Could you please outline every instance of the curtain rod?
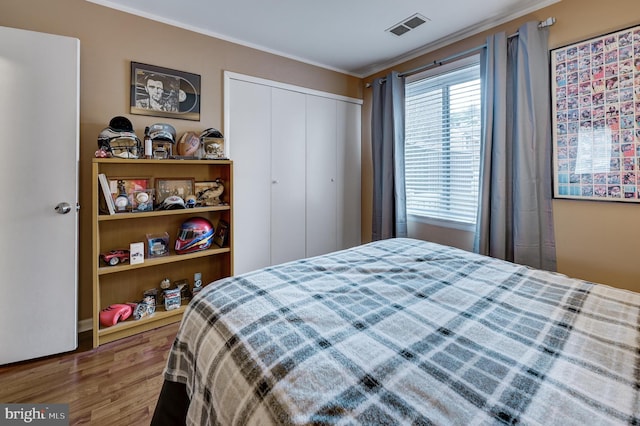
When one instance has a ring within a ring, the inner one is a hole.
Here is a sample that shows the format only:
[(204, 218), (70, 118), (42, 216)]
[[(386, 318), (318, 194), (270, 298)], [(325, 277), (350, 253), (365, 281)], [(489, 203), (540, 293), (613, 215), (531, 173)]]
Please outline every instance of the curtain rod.
[[(486, 47), (486, 43), (464, 51), (454, 54), (439, 60), (434, 61), (416, 68), (398, 74), (399, 77), (409, 76), (429, 69), (433, 67), (440, 66), (448, 62), (470, 54)], [(552, 26), (556, 21), (555, 17), (550, 17), (545, 20), (538, 23), (538, 28), (540, 29)], [(511, 38), (517, 36), (519, 32), (516, 32), (506, 37)], [(380, 80), (380, 84), (385, 83), (386, 78)], [(367, 88), (371, 87), (371, 83), (366, 83)]]

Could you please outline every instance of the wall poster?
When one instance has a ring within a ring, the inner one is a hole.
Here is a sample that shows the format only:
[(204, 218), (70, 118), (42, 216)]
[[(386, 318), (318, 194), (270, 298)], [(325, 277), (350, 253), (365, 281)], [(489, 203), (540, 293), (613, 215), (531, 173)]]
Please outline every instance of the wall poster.
[(551, 50), (551, 85), (553, 136), (554, 197), (589, 200), (640, 202), (640, 25)]
[(185, 72), (131, 61), (130, 112), (134, 114), (199, 121), (200, 117), (200, 75)]

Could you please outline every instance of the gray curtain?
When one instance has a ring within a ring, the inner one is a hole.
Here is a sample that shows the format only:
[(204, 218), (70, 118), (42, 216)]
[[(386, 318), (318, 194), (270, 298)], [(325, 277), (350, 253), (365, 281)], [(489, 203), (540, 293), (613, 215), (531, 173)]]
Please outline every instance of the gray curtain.
[(517, 36), (509, 38), (503, 33), (489, 36), (482, 60), (483, 96), (483, 127), (480, 199), (474, 250), (479, 253), (546, 270), (556, 271), (556, 263), (552, 208), (551, 145), (548, 46), (548, 29), (538, 29), (537, 22), (528, 22), (520, 28)]
[(392, 72), (384, 78), (375, 79), (372, 84), (372, 101), (371, 128), (373, 171), (373, 204), (372, 237), (373, 241), (395, 237), (407, 237), (404, 153), (404, 78), (399, 77), (397, 72)]

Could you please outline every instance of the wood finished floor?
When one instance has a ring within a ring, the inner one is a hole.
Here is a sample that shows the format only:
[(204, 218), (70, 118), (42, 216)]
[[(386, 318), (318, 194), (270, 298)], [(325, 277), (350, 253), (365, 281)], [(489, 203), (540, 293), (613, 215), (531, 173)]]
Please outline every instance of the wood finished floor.
[(149, 425), (162, 383), (162, 375), (169, 349), (178, 330), (178, 324), (172, 324), (145, 333), (116, 341), (93, 349), (90, 334), (80, 336), (78, 349), (73, 352), (0, 367), (0, 403), (69, 403), (70, 425)]

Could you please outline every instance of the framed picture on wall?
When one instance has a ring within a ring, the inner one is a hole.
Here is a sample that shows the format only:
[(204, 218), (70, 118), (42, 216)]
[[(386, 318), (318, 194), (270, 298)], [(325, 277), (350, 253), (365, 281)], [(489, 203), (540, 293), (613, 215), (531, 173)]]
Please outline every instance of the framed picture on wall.
[(554, 197), (588, 200), (640, 202), (640, 26), (617, 31), (551, 50), (551, 79), (554, 186)]
[(131, 61), (130, 113), (135, 114), (200, 121), (200, 75), (170, 69)]

